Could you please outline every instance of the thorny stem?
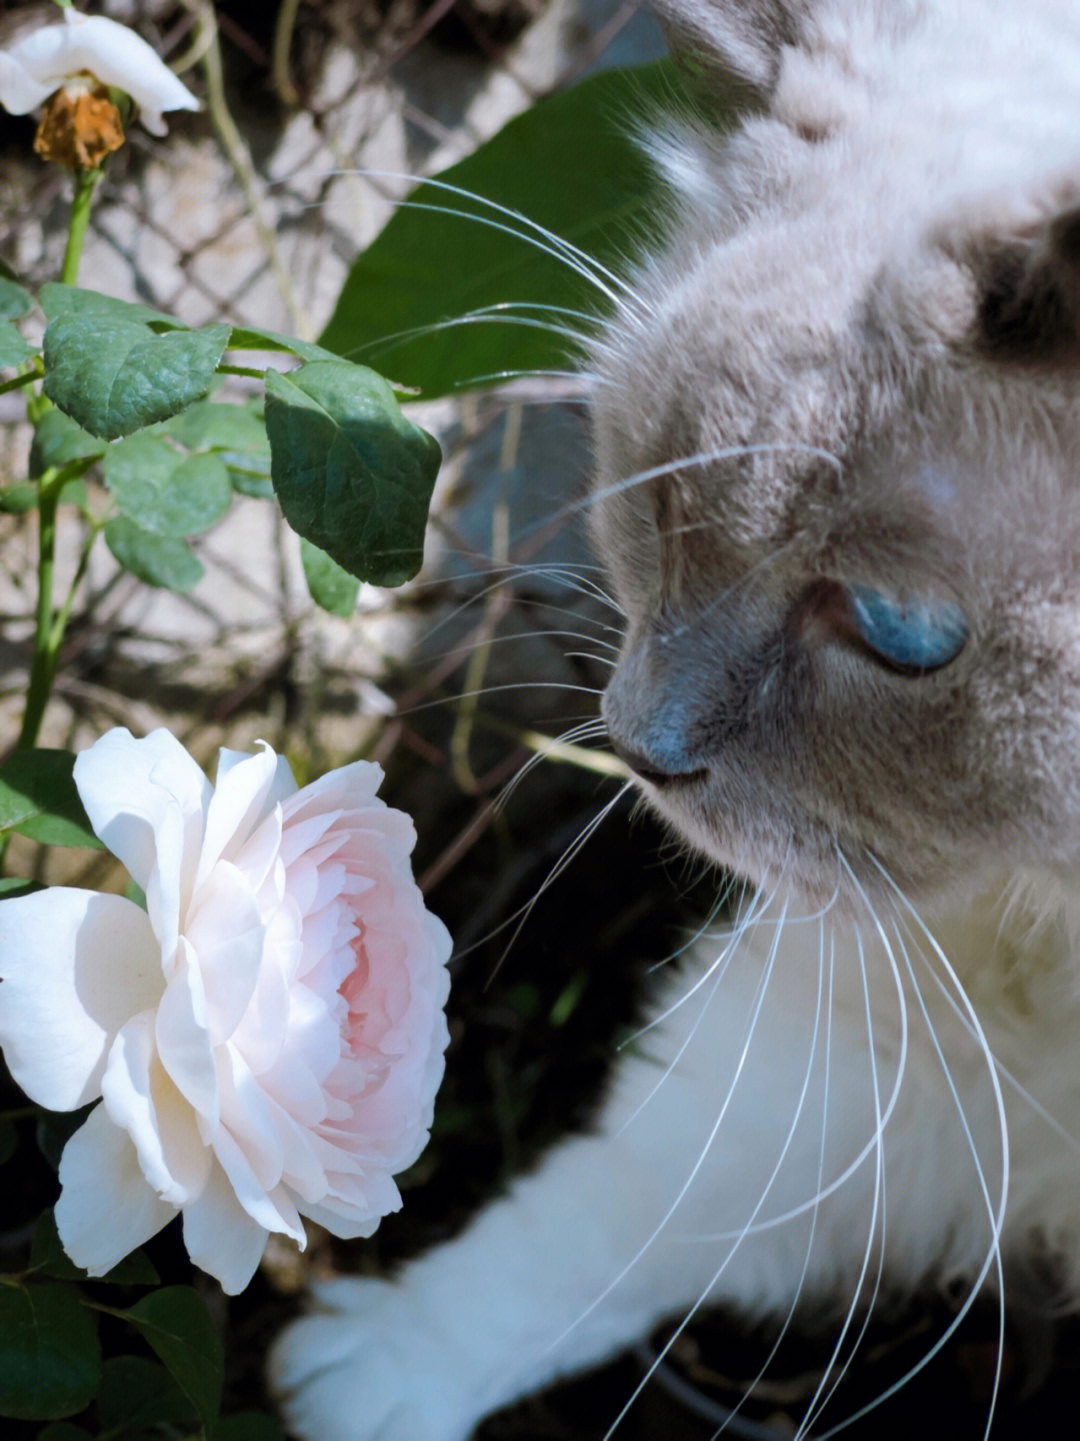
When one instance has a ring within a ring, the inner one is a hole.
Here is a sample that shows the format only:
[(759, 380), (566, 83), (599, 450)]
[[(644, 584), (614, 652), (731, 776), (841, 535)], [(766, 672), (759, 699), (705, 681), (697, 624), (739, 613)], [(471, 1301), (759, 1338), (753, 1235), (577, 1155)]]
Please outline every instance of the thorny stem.
[(94, 193), (103, 173), (100, 168), (90, 169), (76, 169), (75, 174), (75, 191), (69, 221), (67, 243), (60, 278), (61, 283), (72, 285), (77, 284), (77, 274), (85, 240), (88, 221)]

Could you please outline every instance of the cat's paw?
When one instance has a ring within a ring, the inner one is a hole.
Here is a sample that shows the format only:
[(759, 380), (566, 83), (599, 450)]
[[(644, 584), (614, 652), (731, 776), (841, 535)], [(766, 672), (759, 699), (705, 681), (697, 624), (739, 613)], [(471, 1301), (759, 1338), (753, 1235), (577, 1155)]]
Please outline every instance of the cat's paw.
[(451, 1344), (434, 1333), (405, 1289), (382, 1281), (342, 1279), (316, 1289), (318, 1310), (289, 1325), (277, 1339), (270, 1353), (267, 1375), (291, 1435), (306, 1441), (467, 1441), (476, 1420), (467, 1403), (462, 1358)]

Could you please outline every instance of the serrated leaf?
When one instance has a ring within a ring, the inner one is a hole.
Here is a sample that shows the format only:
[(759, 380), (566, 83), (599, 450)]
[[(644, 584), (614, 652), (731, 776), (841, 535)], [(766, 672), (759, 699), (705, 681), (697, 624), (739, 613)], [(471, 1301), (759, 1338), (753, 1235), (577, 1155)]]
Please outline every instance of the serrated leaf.
[(51, 322), (44, 336), (45, 395), (92, 434), (110, 441), (172, 416), (207, 394), (230, 331), (228, 325), (215, 325), (199, 331), (173, 330), (160, 335), (140, 320), (114, 319), (105, 324), (94, 314), (63, 314)]
[(94, 834), (75, 786), (72, 774), (75, 757), (70, 752), (47, 749), (35, 749), (12, 754), (0, 767), (0, 831), (14, 831), (47, 844), (101, 848), (102, 844)]
[(39, 475), (50, 467), (58, 468), (80, 459), (95, 459), (105, 454), (106, 448), (102, 441), (85, 430), (74, 420), (59, 409), (49, 408), (35, 428), (31, 445), (29, 465), (31, 475)]
[(205, 531), (224, 515), (232, 500), (232, 489), (225, 463), (213, 453), (185, 455), (155, 434), (137, 434), (109, 448), (104, 465), (105, 484), (121, 509), (145, 530), (164, 536), (181, 537)]
[(92, 1401), (101, 1379), (101, 1355), (93, 1316), (67, 1288), (50, 1283), (35, 1283), (25, 1286), (0, 1286), (0, 1415), (29, 1420), (51, 1420), (79, 1413)]
[(11, 319), (23, 316), (33, 308), (34, 300), (30, 292), (13, 280), (0, 275), (0, 318)]
[[(75, 1264), (64, 1250), (58, 1234), (53, 1211), (49, 1210), (43, 1214), (36, 1225), (31, 1245), (30, 1265), (37, 1271), (54, 1279), (84, 1281), (88, 1279), (86, 1271)], [(149, 1286), (158, 1284), (160, 1278), (149, 1259), (142, 1250), (136, 1250), (119, 1262), (104, 1275), (94, 1278), (95, 1283), (119, 1284), (134, 1286)]]
[(10, 320), (0, 318), (0, 369), (6, 369), (20, 365), (36, 353), (34, 348), (29, 344)]
[(168, 1369), (183, 1392), (195, 1406), (208, 1432), (213, 1429), (220, 1405), (224, 1372), (224, 1357), (222, 1343), (205, 1304), (192, 1288), (181, 1286), (169, 1286), (151, 1293), (123, 1314), (135, 1326)]
[(340, 361), (310, 363), (286, 375), (269, 370), (266, 379), (266, 420), (274, 487), (286, 519), (300, 535), (321, 549), (353, 576), (382, 585), (398, 585), (415, 575), (423, 559), (423, 541), (428, 509), (441, 454), (436, 440), (404, 417), (387, 382), (372, 371)]
[(301, 537), (300, 543), (301, 561), (310, 594), (319, 606), (330, 613), (341, 616), (349, 616), (355, 611), (360, 582), (341, 567), (324, 552)]
[[(670, 59), (647, 65), (603, 72), (536, 103), (470, 156), (437, 175), (434, 180), (468, 194), (453, 193), (430, 183), (420, 186), (352, 266), (320, 343), (430, 397), (518, 372), (564, 370), (582, 354), (572, 332), (590, 330), (592, 319), (608, 311), (620, 287), (602, 268), (624, 273), (635, 250), (656, 242), (668, 213), (657, 174), (634, 137), (636, 124), (679, 102), (680, 78)], [(591, 268), (542, 235), (545, 228), (598, 264)], [(485, 318), (431, 330), (490, 307), (503, 307)]]
[(41, 288), (39, 303), (49, 322), (64, 316), (78, 316), (90, 318), (98, 323), (116, 321), (137, 321), (157, 326), (183, 330), (188, 328), (169, 314), (135, 302), (129, 302), (89, 289), (50, 281)]
[(106, 1431), (130, 1429), (164, 1423), (188, 1430), (198, 1425), (198, 1411), (165, 1367), (158, 1363), (139, 1356), (118, 1356), (105, 1361), (98, 1401), (98, 1412), (102, 1428)]
[(148, 584), (177, 592), (188, 592), (202, 577), (205, 570), (183, 539), (155, 534), (141, 527), (129, 517), (121, 515), (113, 518), (104, 527), (105, 539), (112, 553), (121, 566)]

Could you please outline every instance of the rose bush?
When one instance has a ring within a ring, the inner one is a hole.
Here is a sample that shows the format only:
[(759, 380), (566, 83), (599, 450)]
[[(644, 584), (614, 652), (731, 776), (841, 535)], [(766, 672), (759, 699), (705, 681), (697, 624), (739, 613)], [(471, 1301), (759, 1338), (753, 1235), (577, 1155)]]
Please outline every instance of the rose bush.
[(177, 740), (161, 729), (140, 740), (117, 728), (76, 759), (75, 781), (93, 828), (146, 894), (146, 910), (119, 896), (58, 887), (0, 903), (0, 1041), (13, 1076), (31, 1098), (53, 1110), (71, 1110), (103, 1098), (63, 1150), (56, 1221), (67, 1254), (92, 1274), (102, 1274), (180, 1212), (191, 1259), (233, 1294), (248, 1284), (272, 1231), (305, 1243), (304, 1216), (342, 1237), (367, 1236), (401, 1200), (393, 1176), (413, 1162), (427, 1141), (447, 1037), (444, 1013), (450, 940), (443, 925), (425, 909), (408, 861), (415, 837), (410, 819), (378, 800), (379, 767), (356, 761), (299, 790), (286, 761), (267, 747), (252, 755), (222, 750), (214, 788)]

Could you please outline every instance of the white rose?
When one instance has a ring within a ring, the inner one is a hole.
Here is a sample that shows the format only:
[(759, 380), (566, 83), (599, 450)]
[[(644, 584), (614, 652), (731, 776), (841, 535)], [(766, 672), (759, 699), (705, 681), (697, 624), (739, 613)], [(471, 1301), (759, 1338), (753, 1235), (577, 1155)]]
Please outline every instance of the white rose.
[(76, 759), (75, 779), (92, 826), (146, 893), (147, 909), (114, 895), (58, 887), (0, 903), (0, 1040), (12, 1075), (30, 1098), (53, 1110), (71, 1110), (103, 1097), (62, 1153), (56, 1221), (67, 1254), (92, 1274), (102, 1274), (180, 1212), (191, 1259), (233, 1294), (248, 1284), (272, 1231), (306, 1242), (302, 1215), (345, 1237), (368, 1235), (401, 1200), (392, 1176), (414, 1162), (427, 1140), (445, 1051), (448, 933), (425, 908), (411, 875), (412, 822), (376, 798), (381, 769), (358, 761), (298, 790), (287, 762), (267, 747), (253, 756), (222, 750), (215, 788), (171, 734), (161, 729), (140, 740), (116, 728)]
[(145, 127), (157, 136), (167, 133), (162, 112), (179, 109), (198, 110), (201, 104), (141, 37), (123, 25), (101, 16), (87, 16), (69, 8), (64, 11), (64, 24), (47, 26), (26, 34), (6, 50), (0, 50), (0, 106), (14, 114), (25, 114), (37, 108), (66, 82), (90, 75), (103, 85), (116, 87), (133, 97)]

